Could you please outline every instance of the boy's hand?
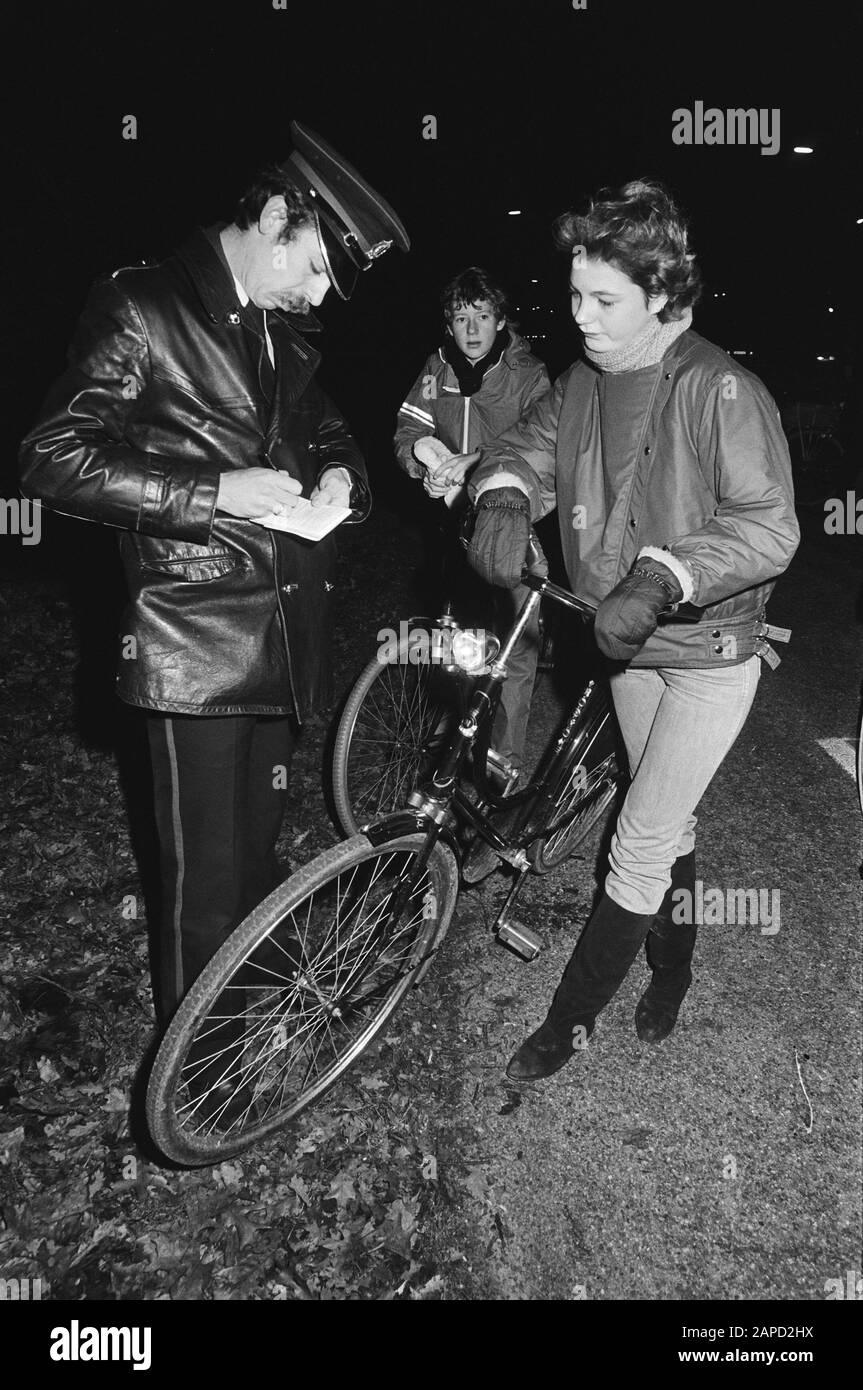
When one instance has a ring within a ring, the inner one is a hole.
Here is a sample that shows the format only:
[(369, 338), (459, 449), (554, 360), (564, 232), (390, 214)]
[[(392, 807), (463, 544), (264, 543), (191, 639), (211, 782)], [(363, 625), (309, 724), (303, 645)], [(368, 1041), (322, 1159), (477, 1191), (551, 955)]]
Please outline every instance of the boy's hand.
[(434, 473), (426, 472), (423, 478), (423, 485), (428, 495), (436, 498), (443, 497), (451, 488), (462, 485), (468, 472), (480, 457), (480, 450), (466, 454), (457, 455), (437, 469)]
[(441, 481), (440, 477), (425, 471), (422, 476), (422, 485), (427, 494), (431, 497), (437, 499), (442, 498), (449, 489), (450, 485)]
[(441, 440), (430, 434), (415, 441), (412, 450), (415, 459), (423, 467), (422, 484), (427, 494), (433, 498), (442, 498), (454, 487), (462, 486), (467, 472), (480, 457), (480, 451), (459, 455), (453, 454)]
[(333, 505), (339, 505), (349, 507), (352, 488), (352, 480), (346, 469), (339, 467), (335, 467), (326, 471), (321, 479), (319, 485), (311, 492), (310, 501), (312, 506)]

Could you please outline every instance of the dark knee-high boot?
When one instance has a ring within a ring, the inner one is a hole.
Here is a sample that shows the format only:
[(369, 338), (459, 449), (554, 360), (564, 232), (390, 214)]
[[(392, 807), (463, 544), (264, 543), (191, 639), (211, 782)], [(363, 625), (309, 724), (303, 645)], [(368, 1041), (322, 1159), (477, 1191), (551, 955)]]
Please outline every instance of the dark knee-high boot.
[(582, 1028), (585, 1040), (592, 1033), (597, 1015), (613, 997), (639, 952), (655, 915), (635, 913), (623, 908), (604, 892), (565, 970), (544, 1024), (524, 1042), (507, 1067), (507, 1075), (516, 1080), (536, 1080), (552, 1075), (574, 1054), (573, 1035), (575, 1029)]
[[(640, 1040), (650, 1043), (662, 1042), (673, 1031), (680, 1007), (692, 981), (691, 962), (698, 930), (694, 922), (695, 850), (677, 859), (672, 867), (671, 884), (647, 936), (646, 951), (648, 962), (652, 970), (652, 980), (637, 1006), (635, 1013), (636, 1031)], [(687, 890), (688, 898), (675, 900), (673, 895), (681, 889)], [(674, 915), (681, 917), (684, 906), (687, 920), (675, 922)]]

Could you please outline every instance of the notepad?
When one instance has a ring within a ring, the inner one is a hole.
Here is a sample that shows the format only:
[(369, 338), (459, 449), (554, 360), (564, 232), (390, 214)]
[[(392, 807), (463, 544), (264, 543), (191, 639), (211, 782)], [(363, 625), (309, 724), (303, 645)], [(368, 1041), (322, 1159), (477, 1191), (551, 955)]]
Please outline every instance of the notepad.
[(309, 500), (300, 498), (295, 507), (286, 513), (272, 513), (253, 519), (257, 524), (294, 535), (304, 539), (318, 541), (322, 539), (351, 515), (351, 508), (336, 504), (327, 504), (313, 507)]

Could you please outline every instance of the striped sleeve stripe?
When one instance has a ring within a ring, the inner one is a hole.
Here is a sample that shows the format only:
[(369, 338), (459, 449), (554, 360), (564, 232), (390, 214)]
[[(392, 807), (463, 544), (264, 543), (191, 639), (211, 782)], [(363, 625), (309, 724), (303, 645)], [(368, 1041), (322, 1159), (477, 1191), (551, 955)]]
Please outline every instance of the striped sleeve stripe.
[(428, 412), (422, 410), (406, 402), (401, 405), (399, 410), (399, 414), (404, 414), (416, 420), (425, 426), (434, 427), (434, 417)]

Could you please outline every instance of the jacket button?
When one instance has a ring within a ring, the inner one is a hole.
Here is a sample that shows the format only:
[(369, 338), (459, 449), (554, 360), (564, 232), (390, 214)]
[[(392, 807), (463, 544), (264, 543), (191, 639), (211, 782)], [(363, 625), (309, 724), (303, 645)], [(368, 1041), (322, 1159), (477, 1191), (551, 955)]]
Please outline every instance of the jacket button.
[(289, 583), (281, 586), (282, 592), (288, 594), (292, 593), (298, 590), (299, 586), (297, 583)]
[(629, 523), (631, 527), (635, 527), (636, 525), (636, 521), (634, 518), (630, 518), (630, 523)]
[(722, 645), (715, 645), (713, 649), (716, 654), (723, 654), (724, 649)]
[(644, 450), (645, 455), (649, 455), (651, 452), (651, 446), (646, 446)]
[(712, 631), (711, 636), (713, 639), (717, 639), (721, 637), (721, 630), (717, 629)]
[(668, 372), (665, 375), (665, 380), (670, 380), (671, 378), (671, 374), (672, 373)]

